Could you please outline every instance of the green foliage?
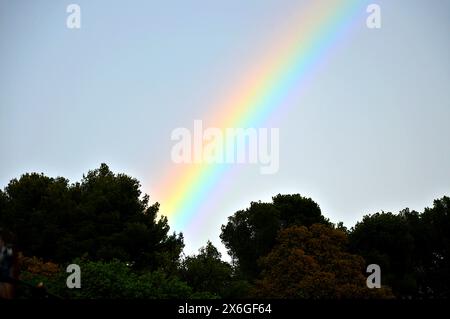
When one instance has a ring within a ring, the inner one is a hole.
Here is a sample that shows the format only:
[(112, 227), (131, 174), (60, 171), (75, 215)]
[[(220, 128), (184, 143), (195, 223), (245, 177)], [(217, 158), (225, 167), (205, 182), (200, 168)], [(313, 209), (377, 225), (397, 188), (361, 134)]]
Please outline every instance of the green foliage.
[(54, 276), (46, 276), (41, 273), (24, 272), (22, 278), (36, 285), (41, 281), (50, 293), (66, 299), (160, 299), (189, 298), (193, 296), (191, 288), (184, 282), (173, 276), (169, 276), (161, 271), (152, 271), (137, 272), (133, 271), (131, 267), (120, 261), (114, 260), (106, 262), (92, 261), (77, 259), (73, 263), (78, 264), (82, 270), (82, 285), (80, 289), (68, 289), (66, 285), (66, 278), (68, 274), (61, 269)]
[(266, 298), (294, 298), (317, 299), (351, 298), (390, 297), (389, 291), (384, 289), (373, 291), (367, 288), (364, 274), (364, 260), (359, 256), (351, 254), (346, 250), (347, 238), (345, 233), (325, 225), (315, 224), (308, 228), (304, 226), (293, 226), (285, 229), (280, 232), (277, 239), (277, 244), (268, 255), (260, 259), (263, 268), (262, 277), (257, 283), (254, 292), (255, 296)]
[(392, 287), (395, 294), (400, 297), (424, 297), (445, 298), (450, 296), (450, 200), (447, 196), (441, 199), (435, 200), (432, 208), (426, 208), (422, 214), (406, 209), (397, 214), (387, 213), (379, 213), (364, 217), (362, 222), (357, 223), (350, 233), (350, 240), (353, 251), (363, 256), (368, 263), (378, 263), (383, 271), (382, 281)]
[(432, 208), (426, 208), (421, 217), (421, 226), (422, 236), (419, 237), (417, 253), (422, 262), (421, 266), (419, 269), (420, 291), (421, 295), (431, 296), (435, 298), (450, 298), (450, 197), (444, 197), (441, 199), (435, 200)]
[(273, 205), (280, 213), (280, 219), (284, 228), (294, 225), (300, 225), (309, 226), (316, 223), (320, 223), (330, 225), (330, 222), (322, 214), (319, 205), (310, 198), (303, 197), (299, 194), (285, 195), (277, 194), (273, 199)]
[[(103, 163), (99, 168), (88, 172), (79, 183), (71, 184), (64, 178), (52, 178), (36, 173), (22, 175), (19, 179), (13, 179), (0, 193), (0, 226), (9, 236), (4, 238), (8, 244), (14, 244), (27, 256), (35, 256), (39, 258), (21, 258), (23, 264), (20, 278), (35, 286), (42, 282), (52, 294), (65, 298), (246, 298), (252, 296), (290, 298), (347, 298), (390, 297), (389, 289), (368, 292), (364, 286), (365, 266), (373, 263), (381, 266), (383, 285), (392, 287), (393, 293), (400, 298), (450, 298), (450, 197), (435, 200), (433, 206), (420, 213), (406, 209), (397, 214), (383, 212), (366, 216), (349, 231), (342, 223), (332, 224), (321, 213), (320, 207), (311, 199), (297, 195), (276, 195), (270, 203), (252, 202), (249, 208), (236, 212), (222, 228), (221, 238), (233, 260), (232, 265), (222, 261), (220, 253), (210, 242), (195, 255), (179, 260), (184, 245), (182, 234), (170, 233), (167, 217), (158, 217), (159, 204), (149, 205), (149, 197), (141, 193), (138, 180), (123, 174), (115, 174)], [(82, 288), (69, 290), (66, 286), (67, 275), (64, 266), (74, 261), (82, 267)], [(21, 287), (19, 291), (21, 297), (33, 297), (28, 290)]]
[(159, 204), (148, 205), (148, 195), (141, 196), (139, 181), (124, 174), (113, 174), (106, 165), (102, 164), (100, 168), (89, 172), (80, 182), (70, 186), (67, 180), (62, 178), (50, 178), (40, 174), (25, 174), (19, 180), (13, 179), (6, 188), (2, 196), (4, 204), (0, 216), (0, 225), (15, 233), (18, 240), (17, 245), (21, 247), (25, 255), (36, 256), (62, 263), (81, 256), (88, 256), (92, 260), (107, 260), (118, 259), (129, 263), (138, 268), (148, 268), (154, 270), (161, 268), (171, 272), (175, 272), (183, 246), (183, 236), (174, 234), (169, 235), (169, 226), (166, 217), (157, 218)]
[(47, 257), (54, 256), (57, 246), (58, 239), (64, 234), (66, 221), (64, 212), (70, 211), (71, 202), (68, 191), (68, 181), (62, 178), (53, 179), (40, 174), (24, 174), (19, 180), (13, 179), (5, 189), (5, 202), (0, 217), (0, 226), (16, 234), (19, 246), (22, 247), (26, 254)]
[(397, 215), (383, 212), (372, 215), (364, 216), (362, 222), (358, 222), (350, 234), (350, 239), (352, 250), (356, 253), (364, 257), (368, 264), (378, 264), (383, 271), (382, 282), (387, 285), (391, 286), (394, 292), (398, 295), (411, 295), (417, 288), (417, 284), (414, 274), (415, 261), (414, 257), (415, 247), (415, 241), (407, 218), (404, 213)]
[(208, 292), (218, 296), (226, 296), (232, 280), (232, 269), (229, 264), (221, 260), (221, 255), (209, 240), (206, 246), (199, 249), (199, 254), (194, 256), (189, 256), (183, 261), (181, 271), (181, 277), (197, 292), (201, 293)]
[(250, 279), (256, 278), (260, 270), (256, 261), (261, 257), (267, 254), (274, 246), (277, 234), (280, 230), (293, 225), (304, 225), (308, 226), (314, 223), (319, 223), (330, 224), (322, 215), (319, 206), (309, 198), (305, 198), (297, 194), (295, 195), (278, 195), (273, 198), (273, 203), (252, 202), (250, 208), (236, 212), (233, 216), (229, 217), (227, 225), (222, 226), (221, 238), (227, 248), (229, 253), (238, 265), (244, 276)]

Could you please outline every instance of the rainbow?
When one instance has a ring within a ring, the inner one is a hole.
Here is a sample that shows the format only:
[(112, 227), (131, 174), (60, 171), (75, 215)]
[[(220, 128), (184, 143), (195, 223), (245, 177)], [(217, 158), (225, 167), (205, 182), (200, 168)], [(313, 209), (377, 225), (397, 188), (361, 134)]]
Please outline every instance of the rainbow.
[[(364, 15), (367, 3), (360, 0), (311, 0), (307, 9), (303, 8), (287, 23), (287, 27), (280, 37), (270, 43), (273, 50), (264, 55), (237, 87), (238, 89), (225, 101), (213, 109), (216, 111), (208, 117), (209, 123), (218, 128), (241, 127), (257, 127), (264, 123), (278, 110), (283, 106), (290, 95), (306, 87), (315, 70), (325, 61), (356, 22), (364, 23), (358, 18)], [(205, 203), (215, 194), (225, 191), (216, 186), (229, 172), (232, 166), (223, 164), (180, 164), (169, 169), (156, 191), (158, 199), (161, 203), (161, 213), (168, 217), (171, 226), (180, 231), (185, 231), (205, 213)]]

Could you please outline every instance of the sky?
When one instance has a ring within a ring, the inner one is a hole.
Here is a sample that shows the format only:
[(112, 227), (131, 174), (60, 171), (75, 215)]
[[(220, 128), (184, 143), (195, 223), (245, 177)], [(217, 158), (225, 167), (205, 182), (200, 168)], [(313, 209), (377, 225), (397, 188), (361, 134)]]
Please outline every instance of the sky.
[[(276, 45), (275, 39), (293, 13), (306, 9), (311, 0), (226, 0), (112, 1), (0, 0), (0, 188), (5, 187), (11, 179), (27, 172), (41, 172), (50, 176), (64, 176), (72, 182), (79, 181), (86, 172), (106, 162), (114, 172), (122, 172), (137, 178), (152, 202), (159, 201), (164, 215), (164, 204), (159, 194), (162, 183), (172, 183), (167, 174), (175, 165), (171, 158), (172, 130), (182, 127), (192, 129), (196, 119), (204, 119), (217, 111), (218, 105), (233, 92), (257, 60)], [(435, 199), (450, 194), (450, 0), (403, 0), (393, 1), (373, 0), (381, 9), (382, 25), (380, 29), (368, 29), (362, 21), (331, 51), (305, 87), (274, 114), (274, 123), (280, 133), (280, 165), (277, 174), (261, 175), (256, 165), (241, 165), (230, 173), (226, 185), (212, 185), (218, 189), (213, 203), (203, 213), (192, 216), (196, 226), (177, 230), (174, 220), (169, 219), (172, 229), (184, 233), (187, 254), (193, 253), (209, 239), (225, 253), (219, 238), (220, 228), (235, 211), (248, 207), (251, 201), (268, 201), (278, 193), (298, 193), (316, 200), (324, 215), (334, 222), (342, 221), (349, 228), (366, 214), (384, 210), (396, 212), (406, 207), (421, 211)], [(81, 29), (70, 29), (66, 27), (67, 5), (77, 3), (81, 9)]]

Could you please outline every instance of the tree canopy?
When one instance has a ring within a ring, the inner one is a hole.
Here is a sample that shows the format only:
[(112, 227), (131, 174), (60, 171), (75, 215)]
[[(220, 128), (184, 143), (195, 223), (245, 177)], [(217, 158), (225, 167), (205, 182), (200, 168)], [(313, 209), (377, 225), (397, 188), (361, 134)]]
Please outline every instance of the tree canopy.
[(250, 278), (256, 278), (260, 271), (257, 260), (268, 253), (274, 246), (278, 232), (286, 227), (297, 225), (309, 226), (315, 223), (331, 224), (321, 213), (320, 207), (312, 199), (304, 197), (298, 194), (292, 195), (278, 195), (273, 197), (273, 203), (252, 202), (249, 208), (237, 212), (232, 216), (228, 218), (228, 223), (222, 226), (221, 238), (227, 248), (229, 253), (245, 275)]
[[(183, 234), (171, 233), (167, 218), (159, 215), (159, 203), (150, 204), (148, 195), (141, 193), (139, 180), (124, 174), (113, 173), (105, 163), (90, 171), (79, 182), (71, 184), (63, 177), (51, 177), (36, 173), (29, 173), (11, 181), (0, 193), (0, 228), (2, 236), (0, 248), (5, 253), (6, 243), (21, 253), (7, 257), (21, 267), (20, 279), (32, 284), (43, 283), (52, 294), (64, 298), (235, 298), (258, 297), (325, 299), (337, 298), (448, 298), (450, 294), (450, 197), (435, 200), (432, 206), (421, 212), (411, 211), (407, 208), (397, 213), (383, 212), (367, 215), (348, 230), (342, 223), (334, 224), (324, 217), (318, 204), (311, 199), (297, 194), (279, 194), (273, 197), (271, 202), (251, 202), (248, 208), (235, 212), (222, 227), (220, 236), (232, 259), (231, 263), (224, 261), (218, 249), (209, 241), (194, 255), (185, 257), (182, 253), (184, 243)], [(82, 267), (83, 289), (69, 291), (65, 285), (65, 266), (76, 262)], [(381, 268), (382, 289), (368, 289), (365, 284), (366, 268), (370, 264), (378, 264)], [(19, 289), (20, 296), (26, 298), (30, 294)]]
[(347, 237), (345, 233), (325, 225), (315, 224), (309, 227), (301, 226), (292, 226), (279, 232), (276, 245), (267, 256), (262, 257), (259, 262), (262, 266), (262, 279), (258, 280), (255, 289), (256, 297), (316, 299), (348, 298), (389, 297), (391, 292), (385, 289), (376, 291), (376, 294), (366, 286), (366, 279), (363, 273), (365, 269), (365, 262), (362, 257), (347, 252)]
[(139, 181), (124, 174), (113, 174), (105, 163), (99, 168), (88, 172), (79, 183), (71, 185), (63, 178), (52, 178), (36, 173), (23, 175), (19, 180), (15, 179), (10, 182), (2, 196), (2, 209), (0, 213), (0, 226), (7, 228), (16, 235), (18, 247), (27, 255), (40, 257), (57, 262), (65, 262), (81, 256), (87, 256), (92, 260), (102, 260), (106, 261), (116, 259), (133, 264), (137, 267), (148, 267), (152, 269), (167, 267), (177, 262), (183, 247), (182, 235), (170, 234), (167, 218), (157, 216), (159, 204), (149, 205), (148, 195), (141, 196)]
[(190, 256), (184, 259), (181, 269), (181, 278), (187, 282), (196, 292), (203, 293), (208, 292), (213, 294), (216, 296), (224, 296), (226, 295), (232, 280), (232, 266), (221, 260), (221, 255), (217, 249), (209, 240), (205, 247), (200, 248), (198, 255)]

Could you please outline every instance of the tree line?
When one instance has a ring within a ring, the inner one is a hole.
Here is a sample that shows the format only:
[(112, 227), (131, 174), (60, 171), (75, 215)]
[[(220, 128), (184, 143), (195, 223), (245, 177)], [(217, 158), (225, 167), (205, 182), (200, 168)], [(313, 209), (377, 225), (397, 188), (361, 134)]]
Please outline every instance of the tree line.
[[(449, 298), (450, 287), (450, 197), (434, 200), (433, 206), (421, 212), (405, 209), (397, 213), (383, 212), (367, 215), (349, 230), (341, 223), (333, 223), (323, 215), (318, 204), (311, 199), (297, 194), (275, 195), (270, 202), (252, 202), (248, 208), (235, 212), (222, 227), (220, 237), (232, 259), (231, 263), (225, 262), (216, 247), (209, 240), (195, 255), (183, 256), (184, 239), (181, 233), (170, 232), (167, 218), (159, 215), (159, 204), (149, 204), (149, 196), (141, 193), (139, 181), (127, 175), (113, 173), (105, 163), (98, 168), (90, 171), (80, 181), (71, 185), (65, 177), (54, 178), (35, 173), (25, 174), (9, 183), (0, 193), (0, 224), (2, 241), (13, 245), (18, 254), (21, 281), (33, 286), (43, 286), (50, 294), (62, 298), (298, 298), (306, 299), (366, 298)], [(73, 263), (80, 265), (82, 272), (82, 289), (68, 289), (66, 285), (66, 266)], [(370, 290), (366, 284), (366, 268), (368, 264), (378, 264), (381, 268), (382, 288)], [(20, 284), (15, 297), (27, 298), (32, 296), (30, 290)]]

